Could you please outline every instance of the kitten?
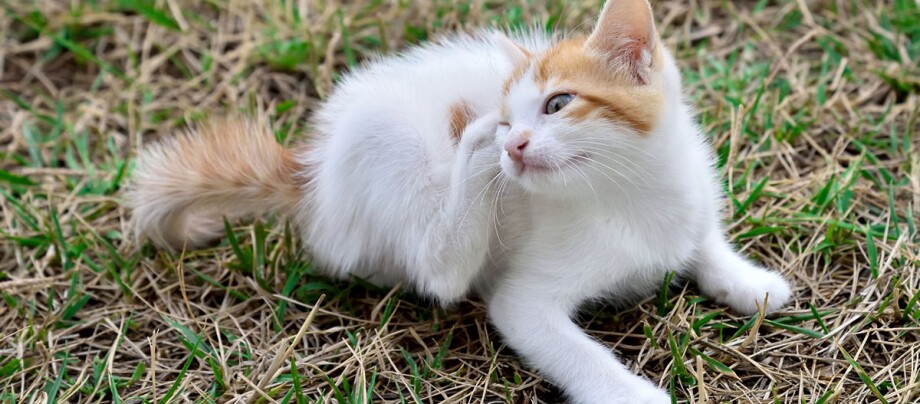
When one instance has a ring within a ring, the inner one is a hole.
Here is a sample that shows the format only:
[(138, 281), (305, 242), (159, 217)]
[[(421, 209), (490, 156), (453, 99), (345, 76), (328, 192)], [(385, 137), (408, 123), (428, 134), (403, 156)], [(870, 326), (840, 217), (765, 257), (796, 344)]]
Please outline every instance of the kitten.
[(301, 228), (303, 240), (318, 266), (333, 276), (357, 275), (383, 285), (403, 281), (443, 303), (455, 302), (475, 290), (487, 301), (489, 317), (509, 345), (577, 403), (670, 403), (669, 395), (622, 364), (609, 349), (590, 337), (570, 319), (583, 302), (603, 298), (632, 299), (651, 293), (671, 269), (693, 276), (703, 292), (742, 314), (752, 314), (766, 301), (766, 312), (777, 310), (790, 299), (790, 286), (779, 274), (763, 269), (737, 254), (724, 236), (719, 211), (721, 192), (710, 149), (682, 98), (680, 74), (671, 55), (658, 38), (648, 0), (617, 0), (606, 3), (591, 35), (559, 40), (534, 32), (511, 39), (498, 32), (483, 32), (417, 48), (397, 57), (384, 58), (348, 75), (316, 114), (313, 140), (286, 150), (276, 143), (265, 123), (228, 119), (147, 148), (140, 158), (128, 198), (133, 207), (136, 230), (161, 245), (178, 249), (203, 245), (223, 235), (222, 221), (262, 212), (284, 213)]

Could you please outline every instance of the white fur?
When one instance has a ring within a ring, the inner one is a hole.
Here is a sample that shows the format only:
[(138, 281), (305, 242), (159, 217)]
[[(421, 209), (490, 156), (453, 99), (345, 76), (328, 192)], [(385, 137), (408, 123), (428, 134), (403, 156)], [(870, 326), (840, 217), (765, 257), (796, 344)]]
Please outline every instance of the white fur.
[[(662, 49), (663, 71), (653, 84), (664, 87), (665, 101), (650, 134), (639, 135), (622, 125), (601, 121), (575, 124), (541, 111), (546, 98), (558, 90), (551, 85), (541, 90), (528, 71), (511, 88), (506, 101), (502, 99), (502, 86), (521, 54), (497, 33), (485, 33), (418, 48), (404, 55), (380, 60), (348, 75), (315, 116), (315, 140), (296, 155), (310, 181), (294, 217), (319, 268), (334, 276), (358, 275), (380, 284), (407, 283), (423, 294), (448, 304), (466, 297), (472, 288), (488, 301), (489, 316), (510, 347), (579, 403), (667, 403), (668, 394), (623, 365), (606, 346), (592, 339), (570, 319), (585, 301), (604, 298), (631, 299), (651, 293), (670, 271), (682, 271), (696, 279), (702, 291), (743, 314), (751, 314), (768, 293), (768, 312), (779, 308), (791, 297), (788, 283), (779, 275), (756, 266), (732, 251), (720, 223), (721, 191), (710, 148), (682, 100), (680, 75), (667, 49)], [(502, 149), (508, 136), (531, 130), (527, 158), (558, 168), (544, 173), (521, 172)], [(467, 127), (458, 145), (449, 135), (450, 107), (465, 99), (479, 118)], [(538, 32), (515, 38), (530, 53), (537, 56), (553, 42)], [(504, 101), (511, 119), (499, 127), (497, 110)]]

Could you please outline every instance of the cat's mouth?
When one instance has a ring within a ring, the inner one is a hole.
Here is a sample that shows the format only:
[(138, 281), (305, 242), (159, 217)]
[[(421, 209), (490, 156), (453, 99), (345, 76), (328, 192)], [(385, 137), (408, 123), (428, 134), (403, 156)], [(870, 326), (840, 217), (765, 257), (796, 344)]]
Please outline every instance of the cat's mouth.
[(525, 157), (520, 161), (512, 161), (512, 166), (515, 174), (519, 176), (528, 175), (541, 175), (564, 170), (570, 167), (590, 160), (590, 156), (586, 153), (580, 153), (561, 160), (562, 161), (553, 161), (548, 159), (530, 158)]

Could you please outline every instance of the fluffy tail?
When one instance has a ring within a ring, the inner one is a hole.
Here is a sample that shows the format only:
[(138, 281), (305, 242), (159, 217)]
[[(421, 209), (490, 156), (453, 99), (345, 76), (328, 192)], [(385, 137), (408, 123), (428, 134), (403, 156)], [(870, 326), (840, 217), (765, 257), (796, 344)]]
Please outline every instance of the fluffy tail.
[(175, 249), (202, 247), (224, 234), (223, 218), (230, 220), (254, 214), (270, 212), (293, 215), (303, 197), (303, 167), (295, 160), (292, 152), (277, 143), (266, 123), (239, 118), (230, 118), (212, 122), (148, 147), (141, 153), (127, 195), (128, 204), (133, 208), (133, 227), (137, 237), (146, 236), (157, 244)]

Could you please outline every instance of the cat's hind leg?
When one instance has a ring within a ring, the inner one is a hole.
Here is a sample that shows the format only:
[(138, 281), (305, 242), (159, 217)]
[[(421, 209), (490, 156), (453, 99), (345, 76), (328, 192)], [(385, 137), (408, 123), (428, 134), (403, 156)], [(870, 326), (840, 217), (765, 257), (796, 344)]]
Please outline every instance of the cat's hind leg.
[(792, 292), (789, 282), (779, 273), (758, 266), (739, 254), (718, 231), (712, 231), (704, 240), (698, 252), (690, 271), (702, 292), (719, 302), (727, 305), (740, 314), (748, 315), (755, 314), (766, 299), (766, 312), (770, 313), (783, 307), (790, 299)]

